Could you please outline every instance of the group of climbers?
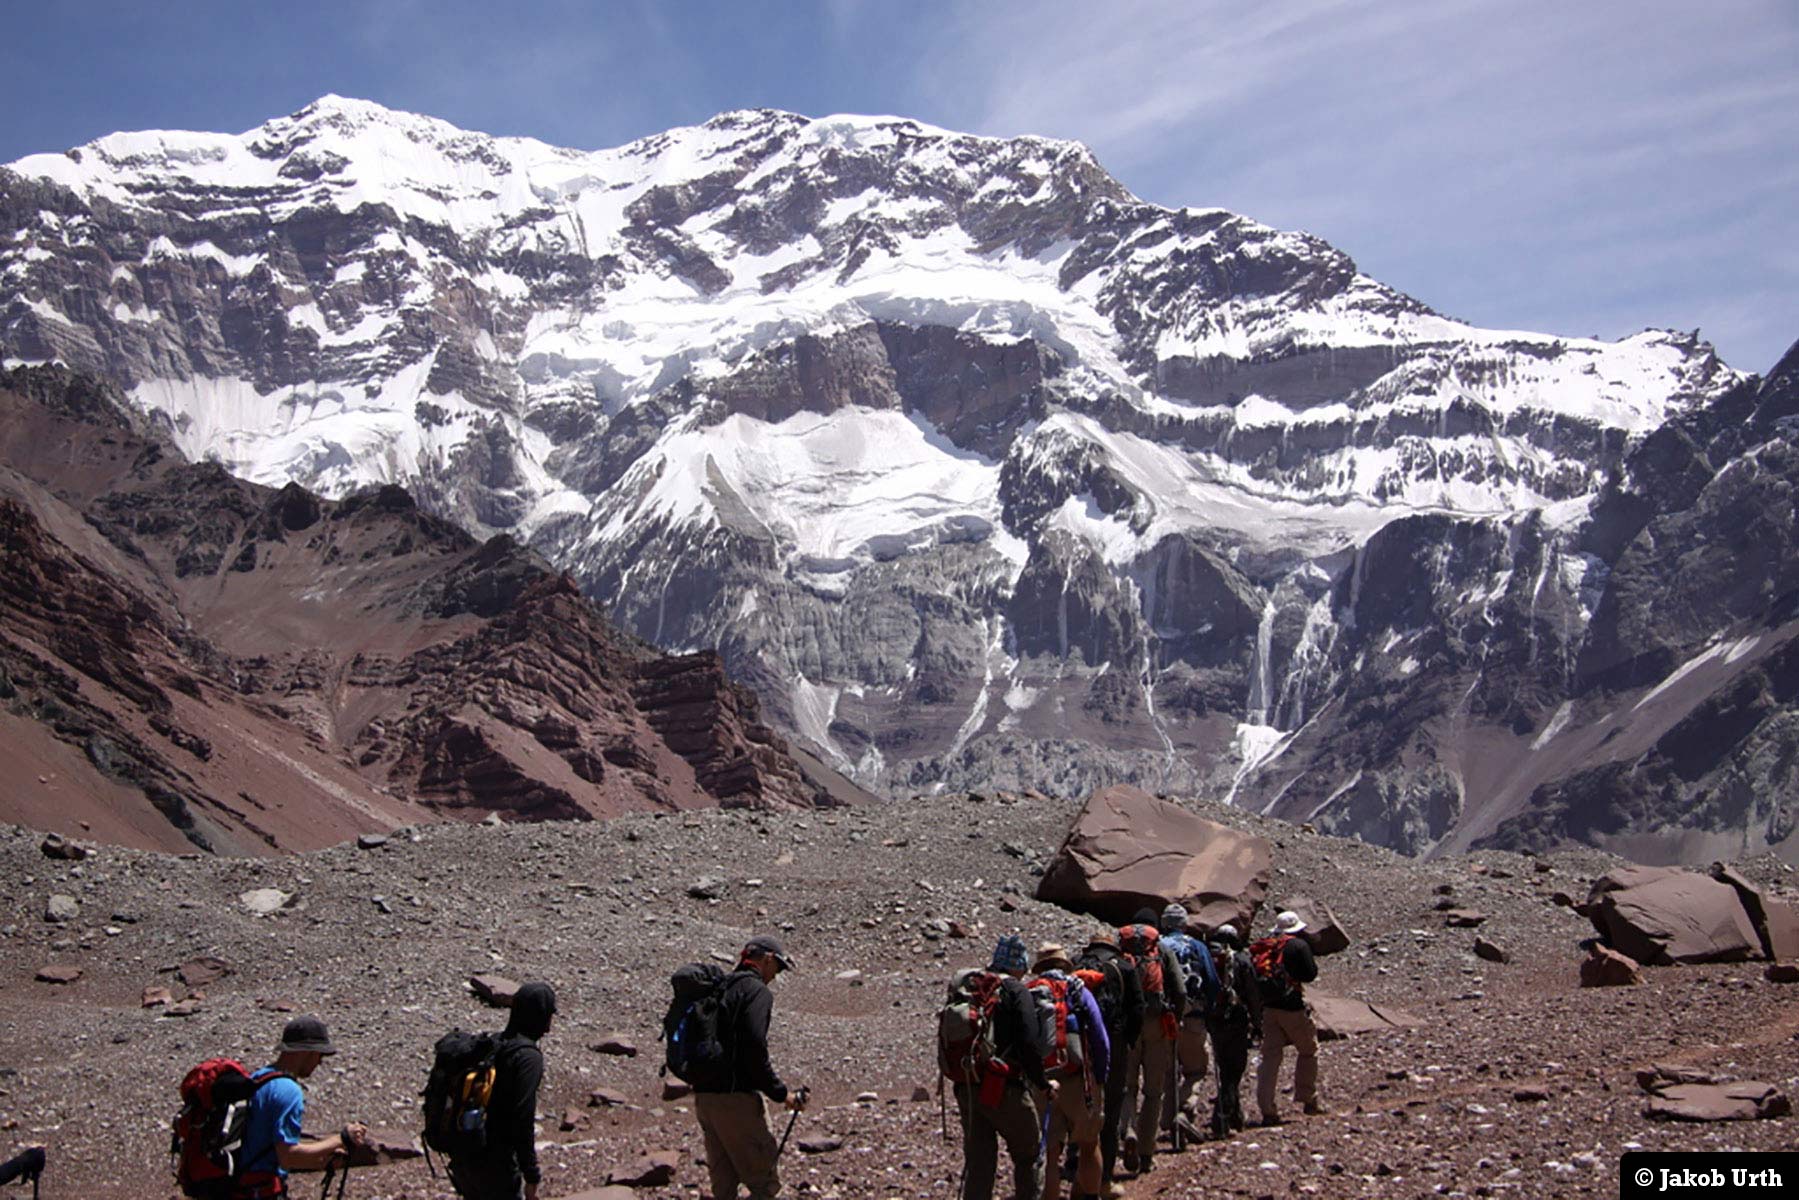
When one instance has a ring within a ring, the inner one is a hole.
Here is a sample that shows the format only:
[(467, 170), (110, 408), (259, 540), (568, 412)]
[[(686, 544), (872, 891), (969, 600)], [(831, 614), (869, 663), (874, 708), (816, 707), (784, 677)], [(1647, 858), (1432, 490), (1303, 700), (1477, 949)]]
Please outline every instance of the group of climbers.
[[(938, 1019), (939, 1066), (953, 1086), (963, 1143), (962, 1200), (992, 1200), (1002, 1140), (1011, 1156), (1016, 1200), (1057, 1200), (1068, 1181), (1071, 1200), (1121, 1196), (1121, 1178), (1151, 1172), (1164, 1139), (1177, 1150), (1185, 1140), (1224, 1139), (1246, 1127), (1239, 1094), (1252, 1042), (1264, 1046), (1256, 1090), (1262, 1125), (1283, 1123), (1276, 1095), (1285, 1048), (1297, 1053), (1293, 1096), (1306, 1114), (1322, 1113), (1317, 1093), (1317, 1038), (1303, 992), (1317, 974), (1304, 920), (1293, 912), (1280, 912), (1271, 934), (1246, 946), (1233, 924), (1204, 928), (1177, 903), (1159, 913), (1144, 908), (1125, 927), (1097, 929), (1072, 959), (1062, 944), (1044, 944), (1032, 956), (1016, 933), (1000, 937), (988, 967), (958, 971)], [(1202, 1123), (1205, 1083), (1212, 1062), (1217, 1076), (1209, 1117)]]

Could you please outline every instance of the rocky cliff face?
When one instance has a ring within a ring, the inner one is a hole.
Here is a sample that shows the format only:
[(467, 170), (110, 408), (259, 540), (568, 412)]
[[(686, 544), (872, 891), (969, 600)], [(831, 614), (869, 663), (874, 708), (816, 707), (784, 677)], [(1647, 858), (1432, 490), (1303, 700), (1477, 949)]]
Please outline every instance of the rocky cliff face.
[[(1652, 331), (1615, 343), (1475, 329), (1379, 284), (1331, 245), (1214, 209), (1165, 209), (1137, 201), (1073, 143), (973, 138), (901, 120), (741, 112), (597, 154), (486, 136), (334, 96), (241, 136), (127, 133), (0, 171), (0, 355), (63, 360), (116, 378), (182, 449), (275, 487), (294, 479), (327, 495), (403, 481), (430, 514), (540, 550), (633, 634), (678, 652), (710, 651), (762, 696), (767, 723), (879, 791), (1031, 786), (1074, 794), (1114, 780), (1223, 796), (1422, 853), (1492, 837), (1601, 836), (1597, 827), (1528, 818), (1571, 806), (1542, 789), (1585, 768), (1593, 752), (1577, 735), (1674, 671), (1726, 624), (1750, 619), (1772, 564), (1746, 564), (1726, 606), (1699, 580), (1685, 617), (1640, 611), (1707, 523), (1730, 519), (1728, 461), (1774, 461), (1729, 413), (1761, 410), (1765, 443), (1786, 411), (1692, 336)], [(1667, 833), (1636, 852), (1679, 855), (1691, 848), (1663, 811), (1617, 828)], [(1720, 815), (1705, 826), (1756, 845), (1785, 835)], [(461, 733), (444, 755), (486, 755), (482, 738)]]
[(161, 845), (177, 839), (221, 852), (302, 847), (435, 816), (581, 819), (624, 811), (717, 805), (765, 808), (809, 807), (826, 799), (711, 654), (674, 660), (615, 632), (570, 580), (503, 535), (478, 544), (392, 486), (326, 502), (292, 484), (276, 492), (235, 479), (214, 463), (189, 464), (114, 392), (54, 368), (20, 368), (0, 378), (0, 697), (14, 779), (6, 816), (55, 827), (100, 822), (102, 836)]

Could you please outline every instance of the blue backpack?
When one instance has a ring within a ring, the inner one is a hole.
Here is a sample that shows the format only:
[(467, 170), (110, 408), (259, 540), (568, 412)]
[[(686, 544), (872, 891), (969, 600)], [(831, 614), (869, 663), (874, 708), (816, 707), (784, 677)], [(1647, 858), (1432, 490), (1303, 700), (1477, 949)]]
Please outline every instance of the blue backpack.
[(1182, 968), (1183, 982), (1190, 1011), (1209, 1012), (1221, 988), (1211, 954), (1204, 943), (1182, 932), (1163, 934), (1159, 943), (1170, 950)]

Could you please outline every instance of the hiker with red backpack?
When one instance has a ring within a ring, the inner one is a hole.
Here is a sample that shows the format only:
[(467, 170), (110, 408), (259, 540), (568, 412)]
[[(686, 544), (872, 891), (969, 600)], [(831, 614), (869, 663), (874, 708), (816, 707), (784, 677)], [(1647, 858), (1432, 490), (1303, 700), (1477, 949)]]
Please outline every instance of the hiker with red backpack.
[[(1118, 1049), (1134, 1044), (1142, 1029), (1144, 1003), (1136, 968), (1119, 951), (1117, 931), (1108, 926), (1097, 930), (1076, 959), (1076, 974), (1100, 1009), (1110, 1045)], [(1116, 1180), (1125, 1075), (1121, 1062), (1104, 1078), (1102, 1125), (1100, 1142), (1102, 1161), (1102, 1194), (1110, 1200), (1122, 1195), (1122, 1187)]]
[[(457, 1138), (448, 1150), (448, 1175), (459, 1196), (466, 1200), (537, 1200), (541, 1176), (536, 1151), (535, 1125), (537, 1098), (544, 1071), (544, 1057), (538, 1043), (550, 1030), (558, 1006), (554, 990), (548, 983), (536, 982), (521, 985), (513, 1000), (505, 1029), (498, 1037), (482, 1034), (482, 1048), (475, 1069), (479, 1082), (475, 1090), (486, 1094), (474, 1114), (465, 1106), (454, 1122), (462, 1132), (476, 1135)], [(427, 1140), (430, 1134), (430, 1083), (427, 1087)]]
[(1049, 1165), (1042, 1192), (1043, 1200), (1056, 1200), (1061, 1188), (1059, 1165), (1065, 1143), (1076, 1146), (1075, 1188), (1070, 1200), (1097, 1200), (1101, 1186), (1100, 1136), (1103, 1124), (1103, 1086), (1111, 1068), (1111, 1048), (1100, 1007), (1075, 974), (1076, 967), (1061, 944), (1050, 943), (1039, 947), (1027, 986), (1040, 1010), (1049, 1018), (1051, 1048), (1045, 1057), (1046, 1075), (1055, 1083), (1044, 1133), (1045, 1160)]
[(1208, 1010), (1206, 1020), (1217, 1070), (1217, 1084), (1209, 1128), (1211, 1138), (1222, 1140), (1245, 1128), (1240, 1091), (1251, 1045), (1262, 1038), (1263, 1009), (1259, 983), (1252, 964), (1234, 925), (1224, 924), (1213, 931), (1209, 943), (1220, 986)]
[(950, 984), (947, 1001), (939, 1015), (939, 1065), (942, 1076), (953, 1084), (963, 1145), (963, 1168), (958, 1200), (992, 1200), (998, 1168), (998, 1142), (1004, 1141), (1013, 1165), (1015, 1200), (1039, 1200), (1042, 1164), (1039, 1158), (1042, 1120), (1054, 1087), (1045, 1074), (1046, 1043), (1035, 1001), (1022, 981), (1030, 960), (1024, 940), (1014, 933), (999, 938), (987, 969), (960, 971)]
[(308, 1139), (301, 1133), (306, 1099), (300, 1082), (310, 1077), (326, 1057), (337, 1053), (323, 1022), (314, 1016), (298, 1016), (286, 1022), (273, 1064), (250, 1074), (235, 1060), (212, 1059), (194, 1068), (182, 1083), (183, 1109), (176, 1119), (173, 1149), (178, 1180), (185, 1194), (216, 1200), (274, 1200), (288, 1195), (287, 1179), (289, 1171), (332, 1170), (346, 1166), (352, 1147), (368, 1145), (366, 1126), (349, 1124), (338, 1134)]
[(780, 940), (761, 934), (746, 941), (736, 967), (719, 981), (709, 1038), (718, 1059), (716, 1063), (692, 1062), (695, 1112), (703, 1137), (714, 1200), (736, 1200), (740, 1183), (754, 1200), (772, 1200), (781, 1189), (777, 1168), (780, 1149), (768, 1126), (764, 1097), (797, 1114), (807, 1106), (806, 1088), (789, 1089), (771, 1063), (767, 1041), (774, 997), (769, 987), (780, 972), (794, 968)]
[(1253, 942), (1248, 950), (1257, 976), (1263, 1003), (1263, 1044), (1258, 1076), (1257, 1098), (1263, 1126), (1283, 1124), (1277, 1102), (1278, 1080), (1285, 1048), (1291, 1044), (1296, 1052), (1294, 1097), (1307, 1115), (1317, 1115), (1326, 1111), (1317, 1098), (1318, 1042), (1316, 1027), (1304, 995), (1304, 985), (1317, 979), (1317, 968), (1304, 920), (1295, 912), (1285, 911), (1278, 914), (1273, 935)]
[(1143, 1029), (1125, 1057), (1125, 1078), (1121, 1115), (1122, 1147), (1121, 1164), (1125, 1172), (1143, 1174), (1152, 1170), (1163, 1113), (1163, 1099), (1172, 1071), (1181, 1018), (1187, 1008), (1182, 969), (1171, 952), (1160, 944), (1157, 912), (1145, 907), (1119, 932), (1120, 948), (1136, 967), (1145, 1003)]

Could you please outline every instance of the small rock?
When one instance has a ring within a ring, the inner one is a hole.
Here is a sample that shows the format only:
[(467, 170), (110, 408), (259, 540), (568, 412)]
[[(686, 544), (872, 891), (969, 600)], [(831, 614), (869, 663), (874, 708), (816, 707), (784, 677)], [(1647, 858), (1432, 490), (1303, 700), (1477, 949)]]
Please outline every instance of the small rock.
[(1589, 955), (1580, 964), (1580, 987), (1639, 986), (1643, 981), (1639, 964), (1632, 958), (1593, 941), (1589, 948)]
[(1766, 968), (1765, 977), (1768, 981), (1776, 983), (1794, 983), (1799, 982), (1799, 964), (1793, 963), (1772, 963)]
[(64, 923), (75, 920), (79, 915), (79, 905), (73, 897), (61, 894), (54, 894), (49, 897), (44, 912), (44, 920), (51, 923)]
[(1451, 909), (1444, 912), (1445, 926), (1453, 928), (1475, 928), (1485, 923), (1488, 918), (1486, 914), (1471, 910), (1461, 909)]
[(164, 1015), (168, 1017), (185, 1017), (190, 1016), (199, 1011), (201, 1004), (200, 999), (196, 997), (190, 997), (169, 1006), (164, 1010)]
[(628, 1098), (624, 1093), (612, 1088), (600, 1087), (589, 1092), (588, 1107), (619, 1107), (628, 1104)]
[(798, 1150), (806, 1154), (822, 1154), (837, 1151), (843, 1147), (843, 1139), (833, 1135), (813, 1135), (797, 1139)]
[(932, 1097), (930, 1089), (920, 1085), (914, 1087), (911, 1096), (911, 1101), (917, 1103), (930, 1101)]
[(1565, 891), (1559, 890), (1553, 892), (1550, 899), (1553, 906), (1566, 908), (1573, 908), (1576, 902), (1573, 897)]
[(1496, 963), (1507, 963), (1511, 960), (1509, 954), (1498, 945), (1482, 937), (1477, 937), (1474, 944), (1474, 952), (1476, 956), (1484, 960)]
[(591, 1044), (590, 1049), (601, 1054), (633, 1058), (639, 1054), (638, 1048), (624, 1033), (614, 1032)]
[(40, 968), (36, 974), (37, 981), (59, 985), (71, 984), (81, 979), (84, 973), (82, 968), (68, 965), (47, 965)]
[(878, 1093), (873, 1090), (860, 1092), (855, 1098), (855, 1103), (876, 1103), (879, 1099)]
[(285, 1000), (272, 998), (259, 998), (256, 1005), (260, 1010), (275, 1013), (291, 1013), (296, 1011), (296, 1004)]
[(972, 938), (973, 934), (971, 930), (961, 922), (952, 920), (948, 923), (947, 934), (951, 939), (967, 939)]
[(49, 833), (40, 845), (41, 852), (48, 858), (67, 861), (80, 861), (86, 859), (90, 852), (85, 846), (70, 841), (55, 833)]
[(1002, 897), (998, 903), (998, 907), (1001, 912), (1011, 913), (1017, 911), (1019, 906), (1008, 897)]
[(503, 821), (499, 813), (496, 811), (491, 813), (480, 824), (486, 827), (495, 828), (503, 826)]
[(239, 897), (240, 904), (252, 913), (258, 915), (269, 915), (289, 905), (292, 900), (291, 894), (276, 888), (263, 888), (244, 892)]
[(860, 979), (862, 972), (857, 969), (846, 969), (836, 973), (835, 978), (839, 981), (847, 982)]
[(170, 989), (160, 986), (148, 986), (143, 989), (141, 1003), (142, 1008), (151, 1008), (170, 1005), (175, 1001)]
[(230, 973), (231, 969), (223, 959), (215, 956), (198, 956), (183, 963), (177, 970), (177, 978), (191, 988), (203, 987)]
[(388, 844), (390, 838), (386, 835), (371, 833), (359, 835), (357, 842), (358, 848), (365, 851), (377, 849)]
[(469, 979), (468, 986), (478, 999), (493, 1007), (511, 1007), (521, 985), (517, 982), (505, 977), (489, 974), (476, 974)]
[(612, 1169), (607, 1178), (607, 1184), (637, 1188), (666, 1186), (673, 1181), (680, 1159), (678, 1151), (651, 1151), (631, 1164)]
[(561, 1132), (572, 1132), (582, 1128), (587, 1124), (587, 1116), (581, 1109), (571, 1107), (565, 1110), (562, 1115), (559, 1128)]
[(1546, 1102), (1549, 1098), (1549, 1094), (1546, 1090), (1539, 1088), (1520, 1088), (1513, 1091), (1513, 1100), (1521, 1102)]
[(691, 1085), (671, 1077), (664, 1080), (661, 1093), (661, 1097), (664, 1102), (670, 1102), (682, 1099), (690, 1095), (693, 1089)]
[(715, 900), (723, 897), (727, 882), (721, 878), (713, 876), (702, 876), (688, 886), (686, 893), (689, 897), (704, 900)]

